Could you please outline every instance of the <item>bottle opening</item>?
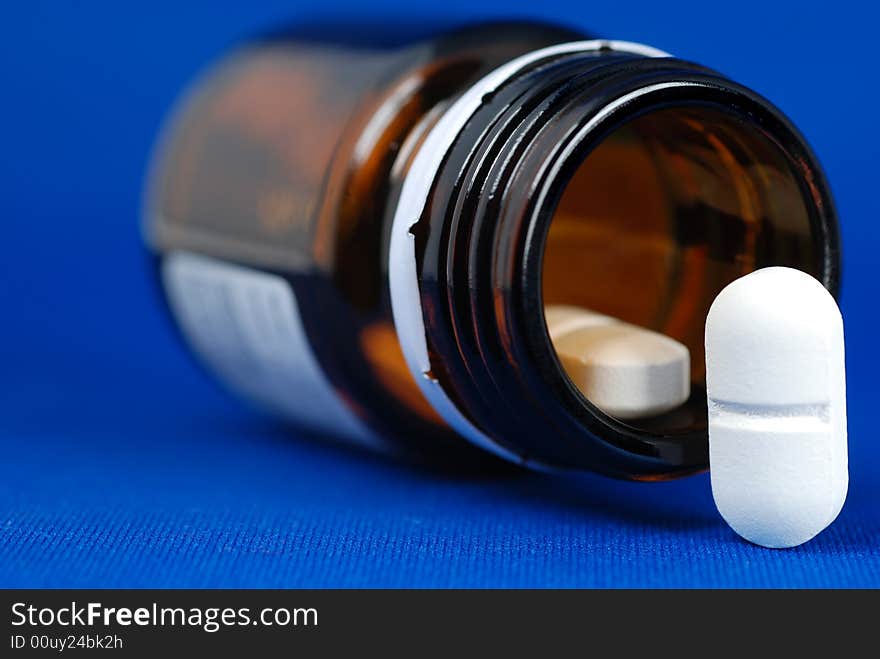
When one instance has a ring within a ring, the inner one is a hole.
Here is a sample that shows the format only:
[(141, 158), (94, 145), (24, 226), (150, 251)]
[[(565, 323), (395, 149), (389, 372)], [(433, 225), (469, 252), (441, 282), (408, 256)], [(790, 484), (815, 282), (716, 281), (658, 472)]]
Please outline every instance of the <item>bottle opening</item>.
[[(679, 404), (660, 413), (648, 405), (644, 415), (606, 413), (634, 429), (661, 435), (692, 433), (706, 428), (704, 341), (704, 324), (711, 302), (724, 286), (743, 274), (769, 265), (790, 265), (822, 279), (822, 240), (815, 235), (814, 202), (784, 148), (746, 118), (707, 106), (665, 108), (646, 113), (620, 126), (591, 151), (566, 185), (550, 224), (544, 252), (542, 289), (545, 311), (559, 305), (583, 309), (659, 333), (686, 347), (690, 358), (684, 368), (691, 385)], [(588, 398), (576, 372), (562, 358), (557, 344), (557, 356), (572, 383)], [(596, 372), (593, 379), (614, 376)]]

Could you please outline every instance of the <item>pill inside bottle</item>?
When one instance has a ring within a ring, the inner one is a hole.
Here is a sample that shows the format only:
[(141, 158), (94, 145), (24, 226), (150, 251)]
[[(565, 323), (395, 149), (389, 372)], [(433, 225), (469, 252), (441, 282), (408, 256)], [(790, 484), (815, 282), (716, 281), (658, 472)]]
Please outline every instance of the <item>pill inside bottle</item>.
[(545, 311), (548, 330), (555, 349), (569, 377), (587, 399), (604, 412), (621, 419), (641, 418), (669, 411), (684, 403), (690, 395), (690, 355), (686, 346), (664, 335), (620, 321), (608, 316), (571, 306), (550, 306)]

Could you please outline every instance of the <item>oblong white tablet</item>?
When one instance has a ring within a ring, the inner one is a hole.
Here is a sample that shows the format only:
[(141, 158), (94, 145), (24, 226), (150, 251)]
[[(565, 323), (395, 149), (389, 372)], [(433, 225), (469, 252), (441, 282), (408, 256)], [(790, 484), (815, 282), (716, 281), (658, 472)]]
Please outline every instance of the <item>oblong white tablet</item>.
[(783, 548), (803, 544), (828, 526), (842, 509), (848, 486), (843, 322), (836, 302), (820, 282), (799, 270), (775, 266), (753, 272), (729, 284), (716, 298), (707, 316), (705, 336), (711, 482), (715, 504), (726, 522), (743, 538), (766, 547)]

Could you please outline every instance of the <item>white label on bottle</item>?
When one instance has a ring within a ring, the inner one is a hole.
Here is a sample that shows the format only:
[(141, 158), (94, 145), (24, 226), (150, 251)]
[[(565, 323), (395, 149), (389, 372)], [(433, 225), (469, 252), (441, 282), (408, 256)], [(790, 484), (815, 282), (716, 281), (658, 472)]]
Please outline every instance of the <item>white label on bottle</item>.
[(346, 405), (332, 387), (312, 351), (304, 330), (295, 298), (289, 284), (281, 277), (187, 252), (171, 252), (164, 260), (162, 268), (163, 283), (173, 314), (193, 348), (214, 372), (233, 390), (299, 423), (375, 448), (384, 445)]

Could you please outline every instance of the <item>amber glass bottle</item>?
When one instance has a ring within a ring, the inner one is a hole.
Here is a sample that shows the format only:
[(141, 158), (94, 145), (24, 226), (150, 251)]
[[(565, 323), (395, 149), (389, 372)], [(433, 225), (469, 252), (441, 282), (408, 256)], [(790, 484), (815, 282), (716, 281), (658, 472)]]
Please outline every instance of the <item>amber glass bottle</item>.
[[(762, 266), (785, 265), (807, 271), (836, 293), (839, 265), (836, 219), (825, 178), (803, 137), (771, 103), (718, 73), (642, 45), (592, 39), (563, 28), (529, 23), (495, 23), (448, 31), (408, 43), (359, 41), (351, 30), (291, 31), (255, 41), (230, 54), (195, 84), (174, 114), (156, 153), (147, 195), (145, 230), (171, 310), (188, 341), (210, 369), (237, 391), (305, 425), (377, 448), (448, 452), (473, 444), (512, 460), (539, 467), (587, 469), (622, 477), (653, 479), (693, 473), (708, 466), (702, 330), (711, 299), (732, 279)], [(654, 417), (623, 421), (600, 411), (571, 383), (553, 349), (542, 310), (549, 304), (577, 305), (664, 333), (687, 346), (691, 354), (691, 396), (680, 408)]]

